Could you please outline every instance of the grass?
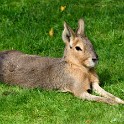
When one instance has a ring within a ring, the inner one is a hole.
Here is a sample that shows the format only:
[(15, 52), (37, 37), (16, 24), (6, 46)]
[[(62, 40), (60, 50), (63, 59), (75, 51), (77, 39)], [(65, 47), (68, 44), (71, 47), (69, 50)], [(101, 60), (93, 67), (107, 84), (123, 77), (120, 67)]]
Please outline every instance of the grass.
[[(29, 54), (37, 54), (42, 56), (59, 57), (63, 56), (64, 44), (61, 39), (61, 35), (63, 28), (63, 21), (67, 21), (71, 27), (76, 28), (78, 19), (82, 17), (85, 19), (86, 25), (86, 29), (85, 31), (88, 37), (92, 42), (100, 58), (99, 64), (97, 68), (97, 71), (100, 77), (102, 87), (108, 91), (124, 99), (124, 72), (123, 74), (124, 66), (124, 15), (124, 11), (123, 0), (77, 0), (67, 0), (69, 1), (61, 0), (0, 0), (0, 50), (9, 50), (14, 49), (22, 51)], [(90, 102), (81, 100), (68, 93), (60, 93), (56, 91), (45, 91), (41, 89), (30, 89), (20, 88), (16, 86), (11, 87), (5, 84), (1, 83), (0, 86), (0, 124), (67, 124), (112, 124), (124, 124), (124, 106), (120, 105), (112, 106), (101, 103)], [(54, 31), (53, 37), (49, 37), (49, 32), (52, 27)], [(62, 6), (66, 6), (65, 10), (61, 12), (60, 7)]]

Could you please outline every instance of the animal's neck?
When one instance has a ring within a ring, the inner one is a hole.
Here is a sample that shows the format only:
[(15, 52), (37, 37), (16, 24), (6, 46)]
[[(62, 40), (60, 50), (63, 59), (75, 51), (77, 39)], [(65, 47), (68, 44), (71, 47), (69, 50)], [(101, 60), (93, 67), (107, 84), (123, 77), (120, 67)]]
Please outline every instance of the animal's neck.
[(74, 67), (79, 68), (79, 69), (88, 71), (89, 69), (83, 65), (81, 64), (77, 61), (75, 61), (77, 60), (66, 56), (62, 57), (64, 58), (64, 62), (65, 61), (70, 65)]

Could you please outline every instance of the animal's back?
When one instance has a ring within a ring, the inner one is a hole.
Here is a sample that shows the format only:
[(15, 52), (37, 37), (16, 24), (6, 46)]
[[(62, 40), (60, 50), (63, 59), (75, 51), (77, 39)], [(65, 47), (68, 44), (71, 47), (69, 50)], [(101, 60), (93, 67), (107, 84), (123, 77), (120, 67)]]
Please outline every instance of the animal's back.
[[(5, 52), (0, 52), (0, 81), (5, 82), (6, 82), (13, 85), (17, 84), (21, 86), (30, 87), (40, 87), (48, 89), (51, 89), (59, 87), (61, 86), (57, 86), (62, 84), (57, 83), (56, 84), (57, 80), (63, 72), (63, 65), (65, 64), (63, 60), (59, 58), (52, 58), (42, 57), (34, 55), (30, 55), (24, 54), (18, 51), (3, 51)], [(62, 71), (59, 73), (60, 69)], [(53, 79), (51, 78), (54, 77)], [(53, 75), (55, 76), (52, 76)]]

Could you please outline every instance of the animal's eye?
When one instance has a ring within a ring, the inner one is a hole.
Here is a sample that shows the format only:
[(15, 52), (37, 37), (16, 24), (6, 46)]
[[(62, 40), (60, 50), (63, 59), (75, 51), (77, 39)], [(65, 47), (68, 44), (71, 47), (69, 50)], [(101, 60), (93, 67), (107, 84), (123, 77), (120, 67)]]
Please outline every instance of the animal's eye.
[(78, 46), (77, 46), (74, 48), (78, 51), (82, 51), (82, 49)]

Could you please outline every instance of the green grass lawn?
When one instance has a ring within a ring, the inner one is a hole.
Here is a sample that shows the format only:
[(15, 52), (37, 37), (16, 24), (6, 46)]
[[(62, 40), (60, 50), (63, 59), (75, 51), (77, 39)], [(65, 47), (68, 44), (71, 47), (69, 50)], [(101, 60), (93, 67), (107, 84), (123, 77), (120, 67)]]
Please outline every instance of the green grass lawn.
[[(0, 0), (0, 50), (9, 50), (13, 49), (22, 51), (29, 54), (37, 54), (41, 56), (62, 57), (64, 48), (64, 44), (61, 38), (63, 27), (63, 22), (67, 21), (73, 29), (76, 29), (78, 19), (83, 17), (86, 23), (86, 33), (88, 37), (91, 41), (95, 47), (100, 59), (99, 64), (97, 67), (97, 71), (100, 77), (101, 82), (101, 86), (108, 91), (121, 98), (124, 99), (124, 0)], [(111, 106), (106, 104), (86, 101), (81, 100), (68, 93), (61, 93), (57, 91), (45, 91), (41, 89), (29, 89), (21, 88), (17, 86), (9, 86), (0, 82), (0, 124), (124, 124), (124, 105), (119, 105)], [(52, 37), (49, 36), (49, 32), (52, 27), (54, 31), (54, 33)], [(61, 6), (66, 6), (65, 10), (61, 11)]]

